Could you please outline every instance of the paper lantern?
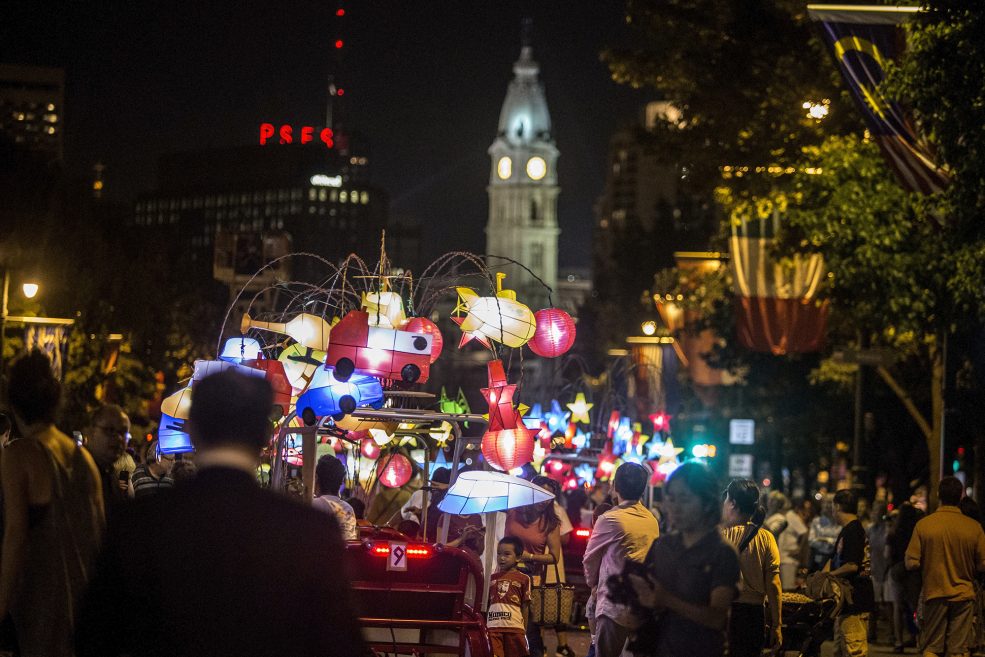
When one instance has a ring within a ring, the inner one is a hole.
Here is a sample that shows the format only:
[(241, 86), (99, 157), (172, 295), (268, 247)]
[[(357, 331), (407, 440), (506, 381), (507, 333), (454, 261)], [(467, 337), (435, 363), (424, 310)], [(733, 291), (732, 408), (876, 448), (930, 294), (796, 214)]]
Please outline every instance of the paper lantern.
[(413, 468), (409, 459), (402, 454), (394, 453), (381, 458), (377, 465), (377, 477), (381, 485), (390, 488), (398, 488), (404, 486), (410, 479), (413, 473)]
[(525, 305), (517, 301), (514, 291), (501, 289), (502, 274), (497, 274), (499, 289), (494, 297), (480, 297), (475, 291), (468, 288), (458, 287), (459, 302), (455, 310), (466, 314), (452, 319), (461, 326), (463, 333), (460, 347), (474, 339), (490, 348), (490, 341), (500, 342), (508, 347), (517, 348), (528, 342), (535, 334), (537, 321), (532, 311)]
[(371, 438), (364, 438), (360, 444), (360, 448), (362, 456), (373, 461), (379, 457), (381, 451), (379, 445)]
[(484, 432), (481, 443), (481, 449), (483, 456), (492, 467), (502, 471), (510, 471), (529, 462), (533, 459), (534, 445), (534, 439), (521, 422), (516, 428)]
[(592, 403), (587, 403), (584, 393), (580, 392), (576, 394), (575, 402), (566, 404), (567, 408), (571, 411), (572, 416), (571, 418), (573, 422), (577, 423), (590, 424), (589, 410), (595, 405)]
[(171, 395), (162, 401), (161, 408), (162, 414), (181, 420), (188, 420), (189, 414), (192, 402), (192, 387), (186, 387)]
[(284, 349), (277, 359), (283, 364), (286, 376), (290, 382), (295, 395), (300, 395), (309, 387), (318, 369), (323, 368), (325, 364), (326, 352), (313, 349), (295, 343)]
[(189, 434), (185, 430), (185, 420), (165, 414), (161, 416), (158, 432), (158, 446), (162, 454), (173, 454), (186, 453), (194, 451)]
[(368, 313), (362, 311), (350, 311), (332, 330), (332, 341), (327, 350), (326, 364), (335, 368), (335, 377), (340, 380), (347, 380), (354, 371), (392, 380), (401, 380), (407, 383), (423, 383), (427, 381), (431, 360), (432, 336), (409, 331), (370, 326)]
[(369, 314), (369, 322), (371, 326), (395, 329), (400, 327), (404, 322), (406, 318), (402, 299), (399, 294), (389, 291), (362, 293), (361, 308)]
[(380, 379), (366, 375), (354, 374), (348, 381), (342, 382), (336, 379), (331, 368), (321, 367), (315, 371), (307, 390), (297, 400), (295, 406), (297, 414), (302, 417), (309, 426), (313, 425), (316, 417), (333, 416), (341, 417), (352, 412), (359, 406), (381, 407), (384, 399)]
[(223, 361), (234, 363), (240, 363), (245, 360), (263, 359), (263, 356), (259, 342), (255, 338), (239, 337), (227, 339), (219, 359)]
[(319, 350), (324, 350), (328, 347), (331, 327), (323, 318), (306, 313), (301, 313), (286, 323), (255, 321), (247, 313), (243, 316), (240, 329), (243, 334), (252, 328), (274, 332), (287, 335), (304, 347)]
[(545, 419), (551, 433), (563, 432), (566, 430), (571, 413), (563, 411), (558, 400), (552, 400), (551, 410), (545, 413)]
[(422, 317), (413, 317), (405, 324), (404, 329), (408, 331), (430, 335), (432, 339), (430, 362), (434, 363), (440, 355), (443, 348), (443, 338), (437, 325), (429, 319)]
[(557, 308), (541, 309), (535, 313), (536, 330), (528, 345), (533, 352), (539, 356), (551, 358), (559, 356), (567, 352), (574, 343), (576, 332), (574, 321), (568, 313)]

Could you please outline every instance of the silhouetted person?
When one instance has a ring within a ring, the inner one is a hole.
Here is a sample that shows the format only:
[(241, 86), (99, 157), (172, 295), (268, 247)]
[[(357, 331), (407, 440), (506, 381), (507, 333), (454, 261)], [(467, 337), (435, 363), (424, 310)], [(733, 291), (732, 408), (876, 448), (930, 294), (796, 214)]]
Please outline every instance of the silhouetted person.
[(2, 481), (5, 507), (0, 586), (0, 619), (10, 613), (14, 622), (21, 655), (25, 657), (61, 657), (73, 655), (72, 637), (78, 600), (84, 589), (100, 540), (103, 523), (103, 507), (99, 474), (92, 457), (73, 440), (55, 428), (54, 423), (62, 388), (52, 374), (50, 361), (41, 351), (35, 350), (14, 363), (10, 372), (8, 400), (22, 438), (11, 443), (4, 449), (2, 461)]
[(226, 370), (196, 383), (188, 426), (196, 454), (197, 475), (176, 487), (124, 507), (108, 529), (107, 540), (78, 626), (77, 649), (80, 656), (109, 656), (268, 657), (272, 655), (324, 657), (362, 655), (364, 649), (350, 604), (343, 562), (345, 547), (332, 517), (257, 486), (256, 473), (261, 449), (267, 444), (272, 429), (268, 416), (273, 394), (267, 381)]

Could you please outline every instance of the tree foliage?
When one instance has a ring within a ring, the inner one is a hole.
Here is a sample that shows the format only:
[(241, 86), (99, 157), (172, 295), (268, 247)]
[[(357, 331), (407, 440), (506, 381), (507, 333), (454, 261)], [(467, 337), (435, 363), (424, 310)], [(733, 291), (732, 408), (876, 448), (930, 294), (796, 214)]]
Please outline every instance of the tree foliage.
[[(805, 3), (791, 0), (755, 0), (751, 2), (720, 2), (713, 0), (628, 0), (626, 19), (636, 42), (628, 47), (612, 48), (602, 54), (616, 81), (636, 86), (651, 86), (682, 110), (682, 121), (666, 125), (654, 134), (660, 148), (675, 161), (682, 161), (693, 188), (709, 191), (720, 182), (721, 167), (785, 167), (799, 159), (802, 146), (819, 143), (824, 134), (856, 127), (859, 123), (826, 52), (808, 18)], [(741, 170), (731, 183), (737, 188), (751, 187), (761, 192), (770, 186), (761, 177), (743, 176)], [(804, 102), (830, 101), (829, 116), (822, 122), (808, 116)]]

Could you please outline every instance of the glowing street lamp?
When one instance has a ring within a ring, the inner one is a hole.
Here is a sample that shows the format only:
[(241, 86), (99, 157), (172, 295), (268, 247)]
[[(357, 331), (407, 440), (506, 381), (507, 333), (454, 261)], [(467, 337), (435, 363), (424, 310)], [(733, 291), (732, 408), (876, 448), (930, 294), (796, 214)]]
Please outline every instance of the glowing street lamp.
[(27, 282), (22, 285), (22, 289), (24, 296), (28, 299), (33, 299), (38, 293), (40, 288), (39, 284), (32, 282)]

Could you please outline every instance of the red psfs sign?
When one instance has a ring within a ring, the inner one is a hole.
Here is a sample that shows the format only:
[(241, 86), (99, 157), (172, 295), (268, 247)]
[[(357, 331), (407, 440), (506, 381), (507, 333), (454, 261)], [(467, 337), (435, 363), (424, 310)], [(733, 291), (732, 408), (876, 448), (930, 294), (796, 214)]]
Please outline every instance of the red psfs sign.
[[(301, 126), (296, 133), (293, 126), (286, 124), (276, 127), (270, 123), (261, 123), (259, 129), (259, 145), (266, 145), (276, 136), (278, 144), (293, 144), (296, 139), (298, 143), (305, 144), (314, 141), (316, 128), (309, 126)], [(328, 127), (322, 129), (317, 133), (317, 137), (328, 148), (334, 148), (334, 132)]]

